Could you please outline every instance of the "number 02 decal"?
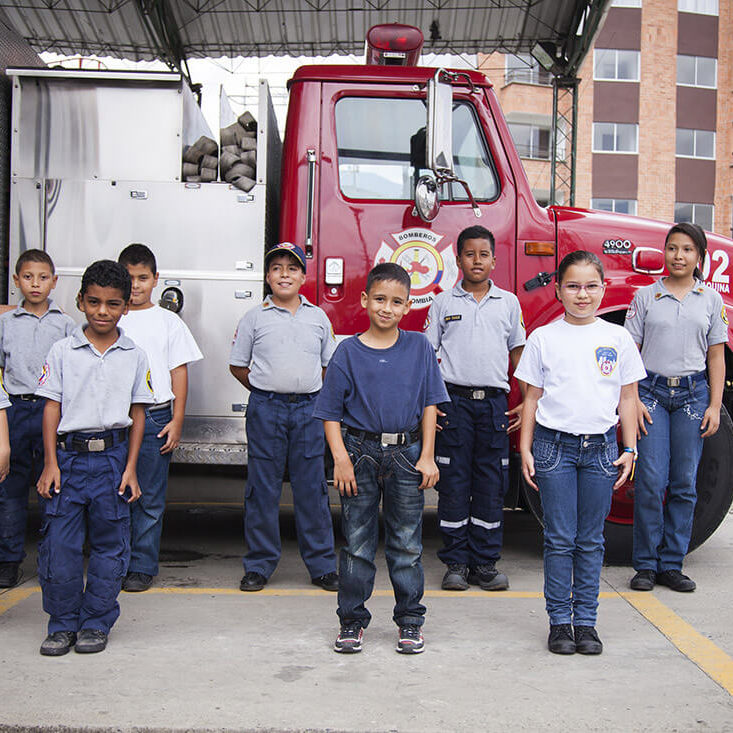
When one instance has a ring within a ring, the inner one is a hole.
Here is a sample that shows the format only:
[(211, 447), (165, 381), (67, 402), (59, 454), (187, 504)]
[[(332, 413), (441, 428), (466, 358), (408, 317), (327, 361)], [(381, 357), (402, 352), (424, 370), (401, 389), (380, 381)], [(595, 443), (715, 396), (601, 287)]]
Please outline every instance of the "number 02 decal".
[(717, 291), (728, 293), (730, 278), (727, 272), (729, 264), (729, 256), (727, 252), (723, 250), (716, 250), (711, 253), (707, 253), (703, 266), (703, 277), (706, 281), (710, 275), (711, 265), (712, 262), (718, 263), (714, 270), (710, 279), (710, 283)]

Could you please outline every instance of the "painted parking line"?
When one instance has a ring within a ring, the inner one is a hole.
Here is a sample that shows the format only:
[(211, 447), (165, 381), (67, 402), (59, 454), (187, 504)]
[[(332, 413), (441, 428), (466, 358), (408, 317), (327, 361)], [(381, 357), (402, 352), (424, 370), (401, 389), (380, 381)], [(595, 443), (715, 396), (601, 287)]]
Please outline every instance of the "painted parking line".
[(40, 591), (40, 587), (36, 585), (26, 587), (24, 586), (8, 590), (0, 594), (0, 615), (1, 615), (11, 608), (35, 593)]

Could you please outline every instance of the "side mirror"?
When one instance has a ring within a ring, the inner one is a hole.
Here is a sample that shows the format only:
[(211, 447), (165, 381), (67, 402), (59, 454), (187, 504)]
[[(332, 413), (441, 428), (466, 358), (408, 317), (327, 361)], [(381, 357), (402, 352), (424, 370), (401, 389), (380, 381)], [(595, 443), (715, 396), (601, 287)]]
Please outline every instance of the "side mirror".
[(415, 212), (424, 222), (432, 222), (438, 214), (439, 206), (438, 189), (436, 181), (432, 177), (427, 175), (423, 175), (418, 179), (415, 190)]
[(427, 102), (427, 120), (426, 153), (428, 167), (432, 169), (437, 176), (444, 172), (453, 175), (452, 134), (452, 117), (453, 95), (451, 84), (440, 81), (441, 72), (439, 69), (433, 78), (428, 81)]

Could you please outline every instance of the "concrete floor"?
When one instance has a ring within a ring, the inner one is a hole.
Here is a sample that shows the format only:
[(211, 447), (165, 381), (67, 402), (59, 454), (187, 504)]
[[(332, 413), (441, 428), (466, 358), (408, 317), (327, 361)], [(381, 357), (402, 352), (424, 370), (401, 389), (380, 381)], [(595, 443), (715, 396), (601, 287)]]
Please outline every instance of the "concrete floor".
[[(435, 555), (439, 542), (434, 508), (426, 511), (425, 554), (427, 622), (425, 654), (409, 658), (394, 653), (396, 630), (391, 620), (392, 596), (382, 554), (371, 609), (374, 617), (361, 654), (344, 657), (331, 651), (337, 629), (335, 595), (313, 588), (298, 556), (291, 508), (286, 497), (283, 506), (283, 560), (265, 591), (246, 595), (237, 590), (242, 571), (241, 509), (231, 502), (241, 494), (241, 481), (188, 474), (174, 478), (164, 534), (161, 573), (154, 589), (144, 594), (121, 594), (122, 615), (103, 654), (49, 659), (37, 654), (47, 624), (35, 575), (35, 530), (31, 534), (21, 587), (0, 594), (0, 730), (105, 730), (450, 731), (506, 730), (649, 731), (733, 731), (733, 516), (729, 515), (714, 537), (688, 557), (687, 572), (698, 581), (698, 591), (684, 596), (659, 587), (652, 594), (628, 593), (629, 568), (604, 568), (599, 626), (606, 649), (601, 657), (556, 657), (546, 651), (547, 622), (542, 597), (541, 535), (532, 516), (518, 512), (507, 513), (505, 550), (501, 568), (510, 575), (511, 589), (505, 593), (439, 591), (442, 567)], [(211, 503), (194, 506), (187, 501), (204, 489)]]

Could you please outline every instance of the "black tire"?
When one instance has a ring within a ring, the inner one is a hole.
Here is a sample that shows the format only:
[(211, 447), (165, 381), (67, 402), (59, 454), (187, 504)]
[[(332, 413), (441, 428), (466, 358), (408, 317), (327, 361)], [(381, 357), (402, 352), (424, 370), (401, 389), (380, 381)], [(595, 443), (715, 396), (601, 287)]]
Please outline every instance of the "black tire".
[[(688, 552), (692, 551), (704, 543), (715, 531), (724, 519), (733, 502), (733, 421), (724, 406), (721, 411), (721, 421), (719, 430), (715, 435), (705, 440), (697, 477), (697, 500), (690, 543)], [(605, 538), (606, 542), (605, 563), (613, 565), (630, 565), (632, 548), (632, 526), (607, 520), (605, 524)], [(538, 521), (542, 524), (542, 511), (539, 495), (522, 480), (522, 489), (525, 500)]]

